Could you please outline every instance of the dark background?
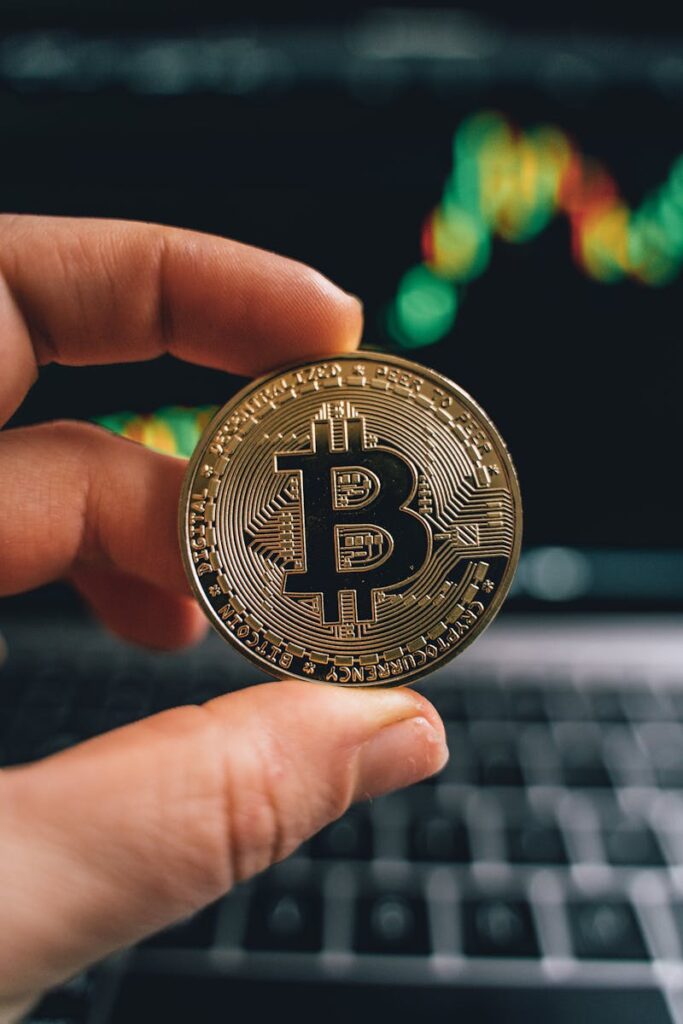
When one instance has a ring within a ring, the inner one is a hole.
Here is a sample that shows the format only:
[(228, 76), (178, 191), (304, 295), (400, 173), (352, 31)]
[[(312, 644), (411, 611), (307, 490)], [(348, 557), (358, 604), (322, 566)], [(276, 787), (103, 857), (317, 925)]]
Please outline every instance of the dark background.
[[(358, 4), (325, 6), (325, 16), (304, 5), (274, 18), (257, 4), (227, 17), (215, 4), (153, 4), (17, 3), (5, 4), (5, 36), (0, 47), (1, 206), (10, 211), (147, 219), (219, 233), (305, 260), (363, 298), (367, 310), (366, 344), (392, 347), (380, 315), (406, 269), (420, 261), (419, 230), (450, 169), (452, 134), (464, 117), (482, 110), (497, 109), (525, 128), (546, 121), (571, 134), (582, 151), (605, 163), (632, 207), (664, 180), (674, 159), (683, 152), (683, 49), (673, 16), (638, 24), (622, 12), (618, 26), (600, 14), (549, 10), (540, 14), (496, 4), (417, 11), (399, 3), (389, 12)], [(633, 283), (598, 284), (571, 262), (568, 223), (561, 217), (537, 238), (521, 246), (496, 240), (489, 270), (467, 287), (454, 328), (443, 342), (404, 353), (446, 372), (478, 400), (498, 424), (518, 466), (525, 505), (527, 550), (549, 545), (579, 549), (590, 559), (607, 549), (636, 557), (648, 550), (681, 548), (681, 519), (677, 506), (682, 428), (681, 279), (659, 289)], [(150, 364), (82, 369), (47, 368), (14, 423), (59, 416), (89, 417), (122, 409), (149, 411), (164, 404), (224, 403), (240, 381), (165, 359)], [(224, 38), (225, 72), (208, 83), (178, 71), (168, 50), (183, 41), (191, 48)], [(356, 46), (359, 37), (381, 39), (402, 22), (423, 45), (405, 59), (371, 59)], [(683, 600), (683, 581), (665, 593), (654, 585), (648, 600)], [(465, 40), (449, 54), (433, 31), (441, 23), (448, 38)]]

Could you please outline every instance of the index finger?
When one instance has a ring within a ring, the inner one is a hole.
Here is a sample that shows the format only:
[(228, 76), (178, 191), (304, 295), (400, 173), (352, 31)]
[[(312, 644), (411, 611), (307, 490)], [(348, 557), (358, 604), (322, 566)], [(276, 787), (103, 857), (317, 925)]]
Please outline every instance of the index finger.
[(35, 378), (38, 366), (51, 362), (79, 365), (145, 360), (167, 353), (197, 364), (249, 376), (294, 359), (350, 350), (358, 344), (362, 317), (360, 303), (310, 267), (293, 260), (224, 238), (156, 225), (120, 221), (0, 215), (0, 425), (15, 410)]

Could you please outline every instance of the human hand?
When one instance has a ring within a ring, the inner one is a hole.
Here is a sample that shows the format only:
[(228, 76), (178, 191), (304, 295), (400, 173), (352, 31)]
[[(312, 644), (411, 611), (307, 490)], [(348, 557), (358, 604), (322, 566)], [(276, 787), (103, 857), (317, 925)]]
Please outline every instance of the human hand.
[[(356, 801), (414, 782), (440, 769), (447, 756), (442, 725), (430, 703), (411, 690), (357, 691), (291, 681), (260, 685), (195, 706), (164, 712), (36, 763), (0, 772), (0, 874), (3, 884), (0, 972), (0, 1020), (13, 1020), (40, 992), (114, 950), (183, 917), (288, 853)], [(149, 359), (166, 352), (201, 365), (249, 375), (283, 363), (353, 349), (362, 328), (360, 305), (316, 272), (296, 262), (226, 240), (157, 226), (85, 220), (2, 216), (0, 220), (0, 424), (7, 422), (46, 363), (85, 365)], [(0, 597), (59, 578), (71, 579), (108, 626), (130, 640), (168, 649), (201, 637), (206, 621), (188, 591), (176, 541), (176, 511), (184, 465), (86, 424), (62, 422), (6, 431), (0, 437)]]

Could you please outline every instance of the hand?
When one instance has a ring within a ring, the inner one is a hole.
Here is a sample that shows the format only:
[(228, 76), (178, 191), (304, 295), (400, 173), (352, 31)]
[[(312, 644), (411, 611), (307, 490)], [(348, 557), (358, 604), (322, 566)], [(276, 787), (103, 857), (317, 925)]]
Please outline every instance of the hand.
[[(36, 763), (0, 772), (0, 876), (3, 880), (1, 909), (0, 1018), (14, 1019), (40, 992), (106, 954), (187, 915), (288, 853), (356, 801), (408, 784), (439, 770), (447, 756), (442, 725), (431, 704), (411, 690), (355, 691), (291, 681), (261, 685), (196, 706), (177, 707)], [(202, 365), (249, 375), (289, 361), (353, 349), (362, 328), (360, 305), (316, 272), (296, 262), (226, 240), (151, 225), (25, 217), (0, 217), (0, 425), (13, 413), (36, 378), (39, 366), (52, 362), (81, 365), (149, 359), (166, 352)], [(192, 642), (204, 633), (204, 617), (189, 595), (176, 540), (176, 514), (183, 464), (85, 424), (64, 422), (7, 431), (0, 438), (0, 597), (62, 577), (70, 578), (109, 627), (130, 640), (167, 648)]]

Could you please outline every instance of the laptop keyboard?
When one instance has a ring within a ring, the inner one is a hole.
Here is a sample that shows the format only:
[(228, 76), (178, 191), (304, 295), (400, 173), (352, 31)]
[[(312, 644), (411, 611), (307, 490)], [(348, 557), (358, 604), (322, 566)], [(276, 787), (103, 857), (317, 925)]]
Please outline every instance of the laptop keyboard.
[[(563, 1004), (583, 1013), (581, 998), (594, 992), (596, 1008), (605, 989), (634, 993), (618, 1017), (626, 1022), (643, 999), (648, 1024), (672, 1019), (658, 989), (680, 969), (683, 940), (683, 689), (624, 679), (557, 678), (533, 681), (478, 671), (476, 678), (453, 671), (424, 688), (446, 720), (452, 759), (439, 776), (404, 791), (356, 807), (307, 842), (297, 853), (182, 924), (169, 929), (46, 997), (30, 1019), (35, 1024), (176, 1019), (183, 999), (169, 996), (182, 977), (190, 989), (203, 985), (256, 994), (264, 979), (273, 992), (296, 981), (321, 994), (320, 1013), (334, 986), (406, 986), (406, 1008), (414, 986), (458, 988), (464, 1011), (485, 1022), (491, 1000), (511, 985), (528, 993), (527, 1014), (538, 1012), (532, 994), (572, 989)], [(21, 632), (0, 675), (0, 751), (4, 765), (42, 756), (105, 730), (178, 703), (204, 700), (234, 687), (232, 673), (248, 684), (253, 670), (240, 661), (226, 663), (223, 647), (212, 640), (200, 653), (170, 657), (133, 652), (91, 631), (79, 646), (54, 640), (48, 657), (34, 651)], [(147, 1019), (135, 1007), (149, 998), (165, 1010)], [(505, 1014), (490, 1019), (515, 1021), (513, 996)]]

